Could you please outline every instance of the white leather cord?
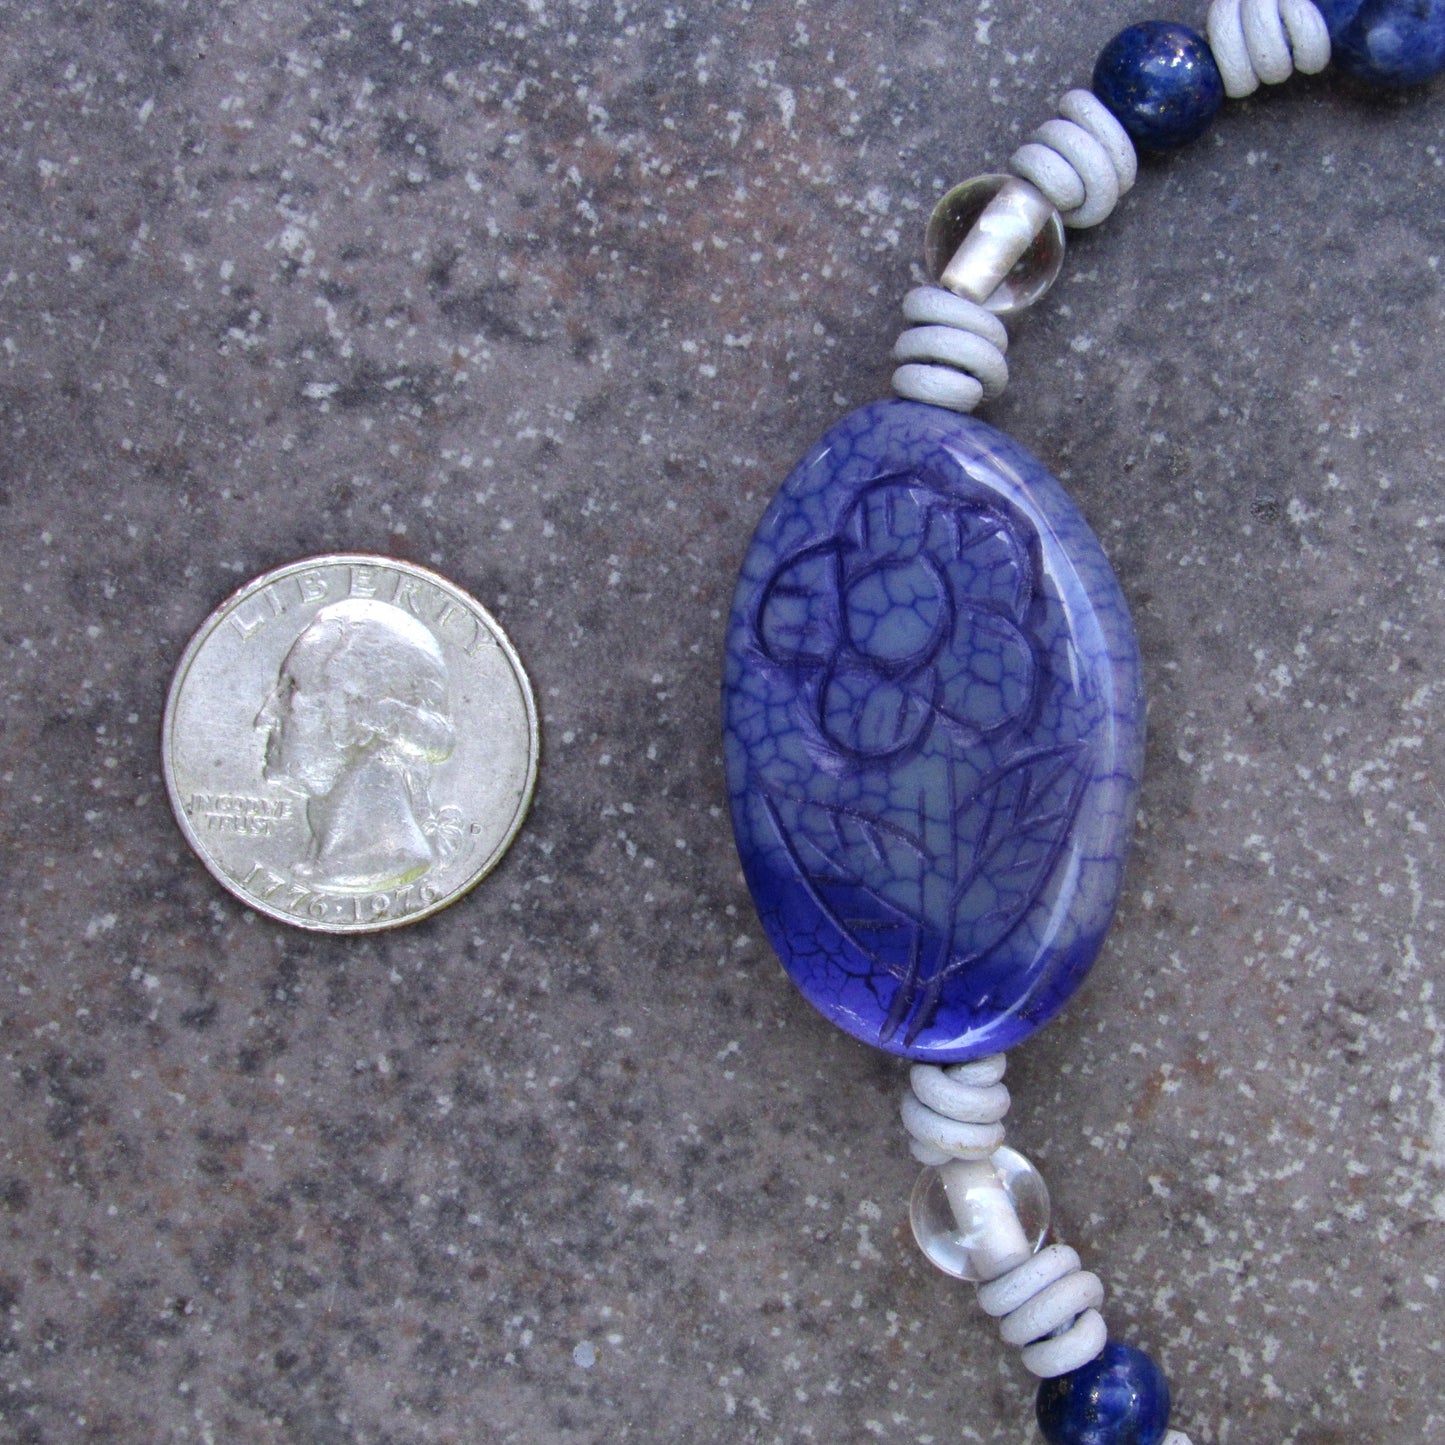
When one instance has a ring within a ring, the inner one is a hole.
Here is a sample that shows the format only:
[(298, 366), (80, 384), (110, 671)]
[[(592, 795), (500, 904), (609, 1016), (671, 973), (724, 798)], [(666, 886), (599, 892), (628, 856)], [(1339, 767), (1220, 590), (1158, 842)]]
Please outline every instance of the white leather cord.
[(1280, 84), (1296, 70), (1309, 74), (1321, 72), (1329, 63), (1331, 49), (1327, 24), (1312, 0), (1212, 0), (1206, 23), (1206, 33), (1229, 98), (1241, 98), (1253, 93), (1262, 84)]
[(963, 412), (971, 411), (981, 400), (999, 395), (1008, 381), (1005, 353), (1009, 338), (1002, 322), (984, 307), (937, 287), (918, 287), (906, 294), (903, 304), (904, 318), (914, 324), (899, 336), (892, 356), (901, 363), (891, 381), (898, 396)]
[(1111, 214), (1120, 197), (1132, 186), (1137, 174), (1137, 158), (1132, 142), (1120, 123), (1091, 92), (1076, 88), (1060, 100), (1060, 118), (1045, 122), (1010, 159), (1009, 169), (1037, 187), (1060, 212), (1066, 226), (1079, 230), (1097, 225)]

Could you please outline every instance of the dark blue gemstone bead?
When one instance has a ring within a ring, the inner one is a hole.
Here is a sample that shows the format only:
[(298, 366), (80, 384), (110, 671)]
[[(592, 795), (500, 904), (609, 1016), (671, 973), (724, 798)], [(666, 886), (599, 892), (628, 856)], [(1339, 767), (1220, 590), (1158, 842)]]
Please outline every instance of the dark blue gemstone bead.
[(1143, 150), (1168, 151), (1189, 143), (1202, 134), (1224, 102), (1223, 81), (1206, 39), (1185, 25), (1151, 20), (1130, 26), (1114, 37), (1100, 54), (1093, 73), (1092, 90)]
[(796, 985), (823, 1014), (859, 1039), (897, 1054), (943, 1063), (978, 1057), (1013, 1046), (1053, 1016), (1077, 987), (1098, 951), (1118, 897), (1141, 763), (1143, 717), (1136, 641), (1121, 592), (1096, 540), (1057, 482), (1020, 446), (980, 421), (919, 403), (894, 401), (870, 405), (840, 421), (789, 476), (759, 526), (743, 566), (729, 624), (724, 693), (726, 774), (741, 861), (765, 930)]
[(1378, 86), (1401, 87), (1424, 82), (1445, 70), (1445, 0), (1315, 0), (1330, 32), (1333, 60), (1345, 72), (1358, 79)]
[(1130, 1346), (1111, 1342), (1096, 1359), (1065, 1375), (1040, 1382), (1035, 1408), (1040, 1429), (1049, 1445), (1157, 1445), (1167, 1431), (1170, 1412), (1170, 1392), (1166, 1377), (1150, 1356)]

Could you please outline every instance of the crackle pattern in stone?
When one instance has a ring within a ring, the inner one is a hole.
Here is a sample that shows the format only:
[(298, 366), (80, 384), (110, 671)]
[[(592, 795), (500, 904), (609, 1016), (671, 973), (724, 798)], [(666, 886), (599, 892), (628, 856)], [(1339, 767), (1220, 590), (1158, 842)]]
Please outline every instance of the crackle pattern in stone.
[(890, 1052), (941, 1061), (973, 1058), (1014, 1045), (1061, 1009), (1094, 960), (1117, 901), (1140, 770), (1142, 720), (1137, 649), (1124, 599), (1096, 540), (1057, 482), (1021, 447), (982, 422), (911, 402), (880, 402), (849, 415), (792, 472), (757, 530), (744, 563), (730, 621), (724, 692), (727, 772), (735, 830), (746, 876), (768, 936), (803, 995), (843, 1029)]
[(1385, 87), (1404, 87), (1425, 82), (1445, 70), (1445, 0), (1315, 0), (1329, 28), (1334, 63), (1358, 80)]

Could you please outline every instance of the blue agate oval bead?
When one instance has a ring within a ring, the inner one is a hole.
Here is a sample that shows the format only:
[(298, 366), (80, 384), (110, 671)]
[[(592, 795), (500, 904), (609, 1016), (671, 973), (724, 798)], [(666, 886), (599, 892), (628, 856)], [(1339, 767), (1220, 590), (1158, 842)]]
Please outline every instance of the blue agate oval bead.
[(1049, 1445), (1159, 1445), (1167, 1430), (1172, 1405), (1167, 1378), (1149, 1354), (1125, 1344), (1110, 1342), (1096, 1359), (1065, 1375), (1041, 1381), (1036, 1398), (1036, 1415), (1042, 1434)]
[(981, 421), (915, 402), (885, 401), (862, 408), (837, 424), (792, 471), (758, 527), (744, 562), (730, 617), (724, 683), (725, 758), (733, 824), (746, 878), (768, 937), (800, 991), (828, 1018), (858, 1038), (895, 1054), (943, 1063), (978, 1058), (1013, 1046), (1055, 1015), (1080, 983), (1099, 949), (1118, 898), (1141, 766), (1143, 718), (1138, 648), (1123, 596), (1096, 539), (1061, 487), (1025, 449)]
[(1445, 0), (1315, 0), (1329, 31), (1334, 62), (1345, 72), (1362, 81), (1379, 86), (1402, 87), (1425, 82), (1445, 70)]
[(1224, 99), (1223, 80), (1207, 41), (1193, 29), (1173, 22), (1147, 21), (1127, 27), (1113, 38), (1098, 56), (1092, 78), (1092, 91), (1117, 118), (1137, 145), (1146, 150), (1167, 151), (1182, 147), (1201, 136), (1221, 107)]

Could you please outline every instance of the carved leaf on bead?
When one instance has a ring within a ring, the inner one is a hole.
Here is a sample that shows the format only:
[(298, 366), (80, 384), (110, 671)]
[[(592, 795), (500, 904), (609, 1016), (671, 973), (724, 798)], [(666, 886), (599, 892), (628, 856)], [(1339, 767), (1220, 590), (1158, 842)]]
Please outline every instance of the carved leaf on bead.
[(1074, 742), (1022, 753), (983, 780), (961, 759), (950, 768), (946, 803), (941, 810), (920, 790), (915, 829), (903, 829), (856, 809), (771, 793), (767, 801), (777, 832), (821, 909), (860, 952), (861, 972), (898, 979), (880, 1038), (886, 1043), (901, 1032), (908, 1046), (932, 1023), (944, 986), (978, 964), (1013, 932), (1040, 896), (1063, 851), (1087, 784), (1089, 748)]

